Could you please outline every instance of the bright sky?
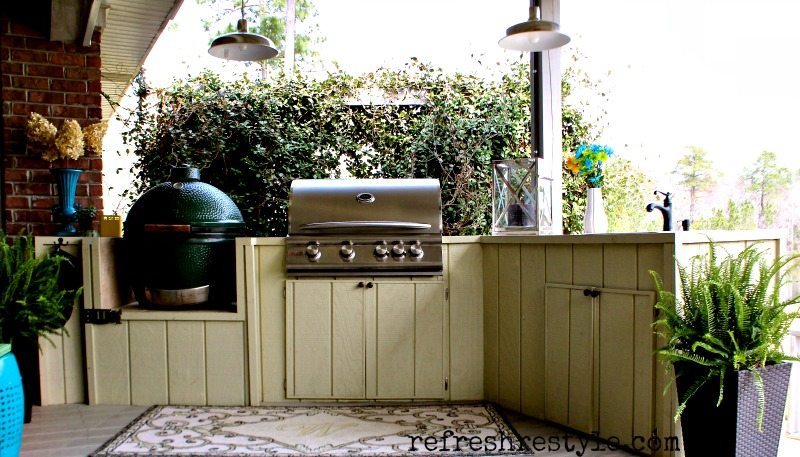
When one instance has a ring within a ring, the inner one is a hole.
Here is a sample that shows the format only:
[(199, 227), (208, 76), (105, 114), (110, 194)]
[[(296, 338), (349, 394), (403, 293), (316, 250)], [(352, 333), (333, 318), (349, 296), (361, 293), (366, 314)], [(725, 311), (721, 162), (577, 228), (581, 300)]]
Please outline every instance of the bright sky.
[[(800, 168), (800, 155), (795, 153), (800, 86), (797, 82), (800, 66), (791, 49), (800, 42), (800, 29), (795, 23), (800, 14), (800, 0), (561, 0), (561, 29), (574, 39), (563, 51), (565, 64), (576, 51), (585, 56), (580, 65), (609, 89), (606, 119), (609, 125), (601, 139), (657, 177), (663, 175), (664, 185), (670, 185), (668, 173), (688, 145), (706, 148), (731, 182), (764, 149), (775, 151), (794, 169)], [(316, 0), (320, 35), (325, 39), (317, 49), (323, 61), (338, 63), (343, 70), (356, 73), (373, 70), (381, 66), (398, 67), (414, 57), (452, 71), (492, 73), (506, 60), (519, 58), (519, 53), (505, 51), (496, 44), (508, 26), (526, 20), (528, 0)], [(219, 60), (206, 54), (209, 36), (202, 28), (201, 18), (211, 16), (207, 8), (199, 6), (192, 0), (185, 0), (172, 25), (163, 33), (144, 66), (150, 84), (160, 87), (208, 68), (236, 77), (247, 70), (246, 64)], [(110, 195), (105, 206), (112, 208), (118, 199)], [(130, 178), (117, 177), (118, 190)]]

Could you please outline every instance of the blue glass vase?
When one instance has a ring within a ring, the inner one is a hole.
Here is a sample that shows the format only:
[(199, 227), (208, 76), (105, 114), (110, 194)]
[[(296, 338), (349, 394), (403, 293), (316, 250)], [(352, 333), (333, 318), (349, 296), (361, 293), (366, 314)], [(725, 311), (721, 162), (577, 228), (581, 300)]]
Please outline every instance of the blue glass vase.
[(63, 224), (62, 228), (57, 234), (60, 236), (73, 236), (77, 235), (77, 231), (72, 224), (76, 218), (75, 198), (77, 183), (82, 170), (78, 169), (64, 168), (55, 168), (51, 170), (56, 182), (58, 193), (58, 205), (53, 208), (54, 217)]

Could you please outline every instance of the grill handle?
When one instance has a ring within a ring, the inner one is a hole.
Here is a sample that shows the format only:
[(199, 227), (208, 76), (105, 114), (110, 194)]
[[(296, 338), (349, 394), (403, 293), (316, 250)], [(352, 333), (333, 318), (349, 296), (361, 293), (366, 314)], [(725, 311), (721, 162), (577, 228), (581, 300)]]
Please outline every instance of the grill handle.
[(143, 229), (145, 233), (191, 233), (191, 226), (186, 224), (144, 224)]
[(430, 224), (417, 223), (413, 222), (391, 221), (340, 221), (335, 222), (318, 222), (302, 224), (299, 230), (318, 230), (341, 229), (396, 229), (419, 230), (426, 230), (431, 228)]

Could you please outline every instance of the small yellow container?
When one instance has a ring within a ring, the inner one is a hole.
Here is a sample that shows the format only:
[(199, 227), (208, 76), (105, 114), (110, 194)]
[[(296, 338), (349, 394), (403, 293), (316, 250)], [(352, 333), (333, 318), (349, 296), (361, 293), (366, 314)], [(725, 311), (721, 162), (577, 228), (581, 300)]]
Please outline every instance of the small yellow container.
[(100, 221), (100, 236), (107, 237), (122, 237), (122, 232), (123, 224), (121, 216), (116, 214), (107, 215), (103, 214)]

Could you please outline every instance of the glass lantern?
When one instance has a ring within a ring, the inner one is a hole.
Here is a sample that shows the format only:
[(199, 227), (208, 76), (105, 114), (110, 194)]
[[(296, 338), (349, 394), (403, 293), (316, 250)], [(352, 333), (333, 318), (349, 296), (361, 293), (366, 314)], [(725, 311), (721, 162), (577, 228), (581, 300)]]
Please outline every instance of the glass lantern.
[(492, 234), (497, 235), (543, 235), (552, 233), (552, 179), (538, 175), (538, 160), (533, 158), (493, 161), (493, 197), (492, 201), (493, 215)]

